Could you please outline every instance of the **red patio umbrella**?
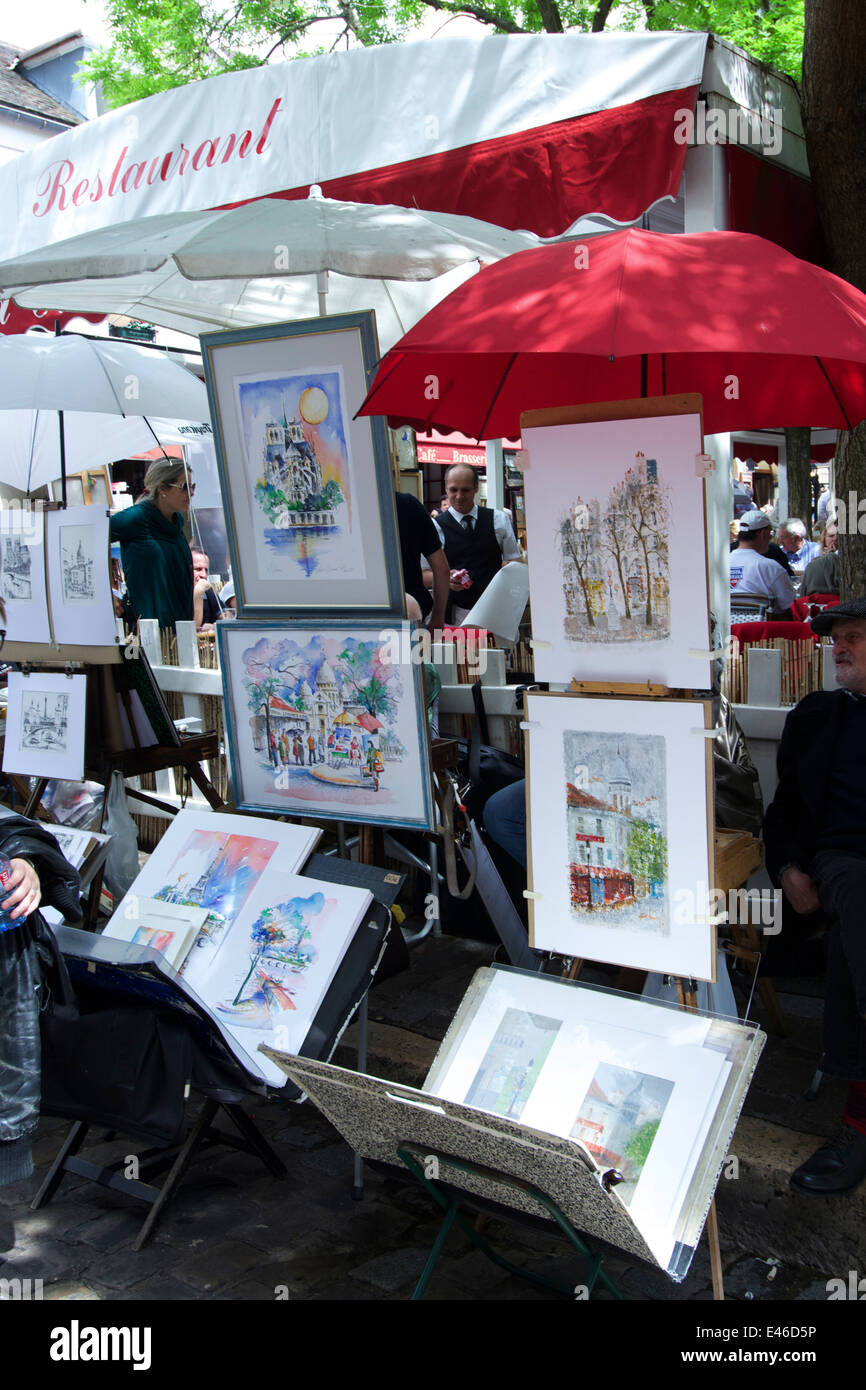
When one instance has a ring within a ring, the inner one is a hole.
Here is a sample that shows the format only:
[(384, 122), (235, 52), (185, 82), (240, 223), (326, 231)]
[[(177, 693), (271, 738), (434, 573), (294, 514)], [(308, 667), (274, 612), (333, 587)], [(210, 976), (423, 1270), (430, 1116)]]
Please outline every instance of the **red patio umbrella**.
[(384, 358), (359, 414), (382, 414), (420, 428), (457, 429), (478, 439), (517, 435), (521, 411), (645, 396), (701, 392), (706, 433), (795, 425), (848, 428), (866, 417), (866, 296), (839, 278), (756, 236), (725, 232), (675, 236), (629, 229), (520, 252), (484, 269), (428, 313)]

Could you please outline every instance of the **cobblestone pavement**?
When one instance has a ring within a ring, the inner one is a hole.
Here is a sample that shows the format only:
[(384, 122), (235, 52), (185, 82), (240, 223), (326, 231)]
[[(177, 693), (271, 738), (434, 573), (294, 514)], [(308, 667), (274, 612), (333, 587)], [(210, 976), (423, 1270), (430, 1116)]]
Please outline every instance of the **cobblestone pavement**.
[[(149, 1245), (137, 1254), (130, 1248), (146, 1210), (138, 1201), (68, 1176), (50, 1205), (34, 1213), (27, 1204), (67, 1128), (65, 1121), (43, 1120), (36, 1145), (37, 1177), (0, 1190), (0, 1280), (41, 1280), (46, 1300), (405, 1300), (410, 1296), (439, 1225), (429, 1197), (407, 1177), (367, 1171), (365, 1200), (356, 1203), (351, 1196), (352, 1154), (310, 1102), (300, 1106), (254, 1099), (248, 1111), (288, 1166), (288, 1178), (275, 1181), (253, 1156), (217, 1147), (195, 1162)], [(413, 953), (411, 970), (386, 982), (371, 994), (371, 1072), (387, 1069), (382, 1050), (392, 1046), (393, 1079), (419, 1083), (474, 971), (492, 959), (491, 947), (447, 938), (423, 942)], [(781, 1196), (781, 1179), (771, 1178), (779, 1190), (768, 1193), (730, 1182), (720, 1204), (727, 1297), (735, 1301), (826, 1300), (827, 1282), (845, 1251), (826, 1263), (821, 1242), (796, 1242), (783, 1256), (766, 1212)], [(554, 1295), (520, 1280), (486, 1260), (455, 1228), (426, 1295), (431, 1300), (548, 1300)], [(786, 1135), (791, 1101), (776, 1093), (792, 1056), (806, 1079), (815, 1059), (806, 1044), (814, 1025), (815, 1001), (807, 995), (783, 997), (801, 1016), (807, 1039), (768, 1047), (765, 1071), (759, 1071), (750, 1123)], [(547, 1275), (571, 1290), (582, 1282), (582, 1262), (557, 1235), (492, 1219), (484, 1234), (506, 1258)], [(615, 1251), (609, 1251), (604, 1266), (629, 1300), (710, 1301), (712, 1294), (706, 1244), (703, 1240), (686, 1281), (678, 1287), (663, 1274)], [(809, 1117), (812, 1134), (828, 1129), (837, 1098), (832, 1088)], [(93, 1130), (94, 1144), (83, 1152), (92, 1159), (126, 1154), (131, 1142), (108, 1144)], [(351, 1052), (344, 1047), (335, 1060), (351, 1065)]]

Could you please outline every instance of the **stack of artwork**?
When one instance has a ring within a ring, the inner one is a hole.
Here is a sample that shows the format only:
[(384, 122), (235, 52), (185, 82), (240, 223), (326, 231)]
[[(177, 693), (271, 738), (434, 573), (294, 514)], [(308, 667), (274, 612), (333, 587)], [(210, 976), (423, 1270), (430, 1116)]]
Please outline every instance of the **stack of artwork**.
[[(321, 834), (313, 828), (186, 808), (179, 813), (107, 925), (104, 935), (136, 945), (149, 945), (162, 952), (180, 975), (183, 989), (206, 1008), (247, 1070), (278, 1086), (285, 1084), (285, 1074), (256, 1052), (260, 1041), (296, 1053), (301, 1047), (350, 942), (372, 899), (367, 891), (297, 876)], [(168, 918), (203, 917), (189, 944), (179, 926), (169, 941), (159, 936), (172, 931)]]
[(116, 626), (110, 582), (108, 518), (104, 509), (83, 506), (50, 512), (22, 509), (0, 511), (0, 588), (6, 607), (7, 643), (91, 646), (115, 646)]
[(607, 992), (587, 989), (550, 977), (494, 968), (478, 971), (425, 1081), (424, 1092), (516, 1120), (530, 1129), (571, 1139), (580, 1145), (600, 1176), (615, 1171), (614, 1199), (624, 1205), (661, 1266), (667, 1266), (683, 1233), (688, 1196), (713, 1134), (732, 1069), (723, 1047), (710, 1039), (713, 1020)]

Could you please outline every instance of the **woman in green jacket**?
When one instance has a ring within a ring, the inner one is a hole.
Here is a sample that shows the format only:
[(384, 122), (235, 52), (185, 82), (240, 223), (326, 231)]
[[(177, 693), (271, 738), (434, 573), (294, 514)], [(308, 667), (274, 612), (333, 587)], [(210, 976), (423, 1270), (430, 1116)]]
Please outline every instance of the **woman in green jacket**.
[(178, 621), (194, 619), (194, 588), (191, 552), (184, 531), (184, 521), (189, 511), (194, 484), (188, 477), (183, 462), (163, 458), (149, 466), (144, 481), (145, 491), (134, 505), (112, 516), (110, 520), (110, 539), (120, 541), (121, 560), (130, 602), (138, 618), (156, 618), (162, 628), (171, 627)]

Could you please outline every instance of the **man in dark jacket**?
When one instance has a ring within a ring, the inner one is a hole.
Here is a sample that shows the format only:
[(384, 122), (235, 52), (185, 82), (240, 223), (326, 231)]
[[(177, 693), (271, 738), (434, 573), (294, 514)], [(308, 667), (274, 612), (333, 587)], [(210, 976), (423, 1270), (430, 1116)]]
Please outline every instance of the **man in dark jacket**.
[(863, 920), (866, 897), (866, 812), (863, 789), (866, 784), (866, 599), (857, 599), (825, 611), (811, 621), (816, 633), (832, 635), (838, 690), (814, 692), (802, 700), (786, 719), (778, 756), (779, 785), (764, 822), (767, 869), (797, 913), (824, 912), (829, 920), (823, 1032), (823, 1070), (850, 1079), (843, 1127), (837, 1139), (823, 1146), (792, 1175), (791, 1184), (797, 1191), (826, 1195), (851, 1189), (866, 1176), (866, 927)]
[(10, 925), (0, 932), (0, 1187), (27, 1177), (33, 1172), (31, 1140), (39, 1118), (41, 1066), (39, 1019), (39, 987), (42, 982), (36, 944), (47, 929), (37, 911), (41, 899), (62, 911), (69, 921), (80, 917), (78, 874), (64, 857), (55, 838), (38, 823), (0, 809), (0, 850), (11, 862), (10, 880), (0, 906), (10, 917)]

